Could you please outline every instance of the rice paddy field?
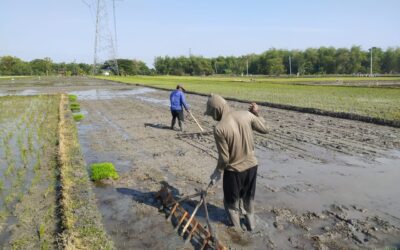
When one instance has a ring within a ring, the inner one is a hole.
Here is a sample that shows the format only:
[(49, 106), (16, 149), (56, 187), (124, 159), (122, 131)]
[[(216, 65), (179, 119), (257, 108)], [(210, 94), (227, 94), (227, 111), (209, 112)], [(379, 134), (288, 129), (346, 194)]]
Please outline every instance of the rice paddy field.
[(70, 249), (94, 247), (93, 249), (108, 249), (112, 247), (107, 240), (94, 204), (87, 172), (81, 155), (70, 105), (66, 96), (58, 94), (43, 94), (30, 96), (8, 96), (0, 97), (0, 241), (0, 249)]
[(283, 78), (215, 77), (187, 77), (165, 76), (150, 77), (148, 76), (132, 76), (128, 77), (102, 77), (100, 78), (133, 84), (138, 84), (161, 88), (174, 89), (178, 83), (183, 84), (187, 91), (206, 94), (213, 93), (236, 99), (287, 105), (304, 108), (310, 108), (340, 113), (346, 113), (393, 121), (400, 121), (400, 77), (376, 77), (372, 78), (364, 77), (347, 77), (337, 78), (333, 77), (319, 78)]
[(59, 95), (42, 95), (41, 96), (27, 97), (10, 96), (0, 98), (0, 136), (1, 140), (0, 157), (0, 241), (8, 240), (13, 249), (46, 249), (56, 245), (55, 236), (58, 232), (57, 205), (56, 199), (57, 173), (58, 111)]
[[(365, 88), (370, 93), (362, 98), (382, 98), (382, 111), (397, 103), (378, 91), (398, 91), (397, 79), (372, 88), (371, 82), (355, 81), (350, 88), (347, 83), (325, 82), (288, 83), (279, 78), (276, 82), (263, 82), (264, 78), (178, 77), (120, 77), (114, 81), (83, 77), (60, 77), (0, 79), (0, 241), (0, 249), (198, 249), (196, 240), (183, 237), (174, 229), (176, 224), (165, 219), (169, 211), (160, 211), (160, 202), (154, 197), (162, 185), (168, 184), (177, 199), (207, 186), (217, 160), (217, 150), (212, 130), (216, 123), (209, 116), (203, 116), (207, 101), (205, 94), (187, 93), (186, 97), (192, 112), (205, 131), (201, 134), (195, 121), (191, 118), (185, 119), (185, 132), (170, 130), (169, 93), (179, 83), (183, 83), (187, 90), (202, 93), (210, 91), (235, 98), (268, 98), (268, 91), (275, 93), (275, 97), (292, 96), (294, 102), (311, 94), (318, 95), (317, 88), (326, 98), (325, 106), (332, 102), (323, 91), (333, 89), (332, 99), (337, 100), (338, 90), (360, 91)], [(392, 249), (400, 246), (400, 212), (399, 190), (400, 128), (260, 105), (260, 113), (270, 128), (270, 134), (255, 134), (255, 146), (259, 165), (255, 203), (258, 229), (254, 232), (232, 233), (223, 205), (222, 183), (217, 184), (207, 198), (210, 219), (220, 241), (231, 249)], [(98, 162), (111, 167), (101, 172), (101, 180), (104, 172), (112, 173), (115, 177), (97, 181), (93, 168)], [(233, 110), (247, 110), (248, 102), (231, 100), (227, 101)], [(193, 211), (198, 201), (194, 199), (183, 204), (189, 212)], [(344, 91), (339, 94), (350, 102), (349, 93)], [(198, 219), (204, 223), (204, 212), (200, 211)], [(128, 84), (116, 82), (126, 80)]]

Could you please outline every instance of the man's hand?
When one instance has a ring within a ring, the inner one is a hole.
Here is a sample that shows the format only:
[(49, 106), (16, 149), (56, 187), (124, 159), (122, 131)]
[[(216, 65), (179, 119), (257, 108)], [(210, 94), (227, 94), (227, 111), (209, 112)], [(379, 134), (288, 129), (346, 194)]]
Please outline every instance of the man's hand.
[(257, 104), (253, 102), (254, 103), (251, 103), (248, 109), (248, 111), (252, 113), (256, 116), (258, 116), (259, 109)]
[(212, 173), (210, 177), (212, 184), (213, 185), (214, 185), (221, 179), (222, 173), (218, 168), (216, 168), (213, 173)]

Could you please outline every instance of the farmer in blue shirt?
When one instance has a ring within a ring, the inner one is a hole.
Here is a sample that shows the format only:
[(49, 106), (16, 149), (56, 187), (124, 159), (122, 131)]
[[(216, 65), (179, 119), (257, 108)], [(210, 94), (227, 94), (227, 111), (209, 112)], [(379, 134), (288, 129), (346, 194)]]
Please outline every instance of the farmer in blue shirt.
[(182, 85), (177, 85), (176, 90), (173, 91), (170, 95), (170, 107), (172, 116), (171, 127), (172, 131), (174, 128), (177, 117), (178, 119), (179, 126), (181, 131), (183, 131), (183, 124), (184, 120), (183, 109), (184, 107), (186, 111), (189, 111), (189, 106), (186, 102), (184, 93), (182, 92), (185, 91), (185, 90)]

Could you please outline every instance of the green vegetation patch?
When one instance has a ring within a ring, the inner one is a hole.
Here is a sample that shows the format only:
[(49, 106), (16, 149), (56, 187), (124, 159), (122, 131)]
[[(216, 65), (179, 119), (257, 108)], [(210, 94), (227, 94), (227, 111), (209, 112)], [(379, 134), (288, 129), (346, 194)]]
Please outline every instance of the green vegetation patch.
[(70, 108), (72, 112), (80, 112), (80, 104), (75, 102), (71, 102), (73, 103), (70, 103)]
[[(13, 228), (12, 232), (5, 237), (2, 243), (8, 243), (7, 249), (57, 249), (58, 236), (54, 233), (58, 231), (57, 206), (57, 170), (59, 109), (60, 95), (39, 95), (37, 96), (12, 96), (0, 97), (0, 139), (0, 145), (2, 157), (0, 164), (0, 228)], [(16, 219), (9, 220), (11, 215)]]
[(117, 173), (113, 164), (108, 162), (104, 162), (106, 163), (96, 163), (91, 165), (91, 176), (92, 180), (96, 181), (109, 178), (116, 179), (120, 178), (119, 177), (118, 173)]
[(77, 101), (77, 96), (75, 95), (69, 94), (71, 95), (68, 95), (69, 100), (70, 102), (74, 102)]
[(73, 119), (77, 122), (78, 122), (84, 119), (84, 115), (82, 114), (73, 114)]
[[(400, 120), (400, 88), (376, 87), (334, 86), (328, 85), (324, 86), (316, 85), (298, 85), (302, 82), (336, 82), (335, 78), (258, 78), (254, 79), (245, 77), (193, 77), (159, 76), (154, 77), (144, 76), (134, 76), (130, 77), (108, 77), (107, 80), (113, 80), (126, 83), (139, 84), (168, 89), (175, 89), (177, 84), (182, 83), (186, 90), (206, 94), (214, 93), (227, 97), (259, 102), (265, 102), (288, 105), (304, 108), (312, 108), (335, 112), (341, 112), (355, 114), (377, 118), (396, 121)], [(371, 80), (370, 78), (348, 77), (345, 81), (362, 81), (362, 79)], [(373, 78), (374, 81), (390, 80), (399, 82), (399, 78), (382, 78)]]
[(101, 222), (101, 216), (98, 210), (95, 199), (90, 180), (80, 148), (76, 126), (72, 119), (71, 112), (67, 107), (68, 99), (67, 95), (62, 95), (60, 106), (59, 147), (60, 182), (62, 195), (60, 195), (60, 202), (61, 222), (63, 230), (61, 237), (62, 249), (114, 249), (113, 243), (109, 238), (106, 233)]

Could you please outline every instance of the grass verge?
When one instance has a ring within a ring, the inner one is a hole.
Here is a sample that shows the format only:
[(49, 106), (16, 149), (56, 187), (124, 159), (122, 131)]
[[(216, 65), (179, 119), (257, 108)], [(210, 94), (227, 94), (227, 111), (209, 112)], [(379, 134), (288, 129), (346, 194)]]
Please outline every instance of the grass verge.
[[(323, 114), (325, 110), (326, 115), (346, 113), (355, 115), (347, 117), (343, 114), (343, 118), (350, 118), (360, 116), (376, 119), (391, 121), (395, 121), (400, 124), (400, 88), (378, 87), (333, 86), (303, 85), (298, 85), (303, 81), (317, 84), (319, 82), (331, 82), (335, 83), (335, 78), (263, 78), (248, 82), (248, 78), (208, 77), (186, 77), (164, 76), (151, 77), (147, 76), (133, 76), (131, 77), (98, 77), (103, 79), (112, 80), (132, 84), (138, 84), (165, 89), (174, 89), (178, 83), (183, 83), (186, 89), (190, 92), (205, 94), (215, 93), (225, 97), (234, 99), (254, 101), (271, 106), (277, 103), (276, 107), (280, 108), (293, 109), (290, 107), (298, 107), (300, 112), (302, 108), (306, 112)], [(399, 77), (387, 78), (373, 78), (373, 81), (393, 81), (398, 84), (400, 81)], [(346, 81), (355, 82), (371, 81), (371, 78), (358, 78), (346, 78)]]
[(114, 249), (113, 244), (106, 234), (101, 222), (101, 216), (97, 209), (94, 196), (89, 178), (81, 152), (75, 125), (72, 118), (72, 114), (69, 108), (67, 95), (62, 95), (60, 105), (59, 142), (60, 181), (61, 191), (60, 203), (61, 207), (63, 232), (61, 238), (64, 249)]

